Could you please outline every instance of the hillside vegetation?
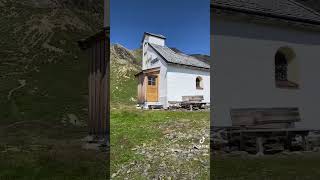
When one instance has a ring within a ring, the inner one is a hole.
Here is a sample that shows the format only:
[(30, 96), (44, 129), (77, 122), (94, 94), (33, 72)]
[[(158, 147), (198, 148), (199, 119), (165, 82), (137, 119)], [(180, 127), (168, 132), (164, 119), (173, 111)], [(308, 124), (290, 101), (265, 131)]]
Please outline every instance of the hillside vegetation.
[(81, 147), (82, 143), (80, 139), (87, 136), (87, 130), (85, 126), (88, 114), (87, 106), (88, 90), (88, 59), (85, 53), (78, 48), (77, 41), (95, 33), (101, 29), (103, 20), (102, 1), (95, 0), (93, 5), (85, 4), (86, 0), (73, 1), (63, 0), (0, 0), (0, 110), (0, 179), (39, 179), (43, 180), (56, 179), (104, 179), (107, 170), (104, 152), (86, 150)]
[(124, 105), (131, 105), (136, 104), (137, 88), (137, 80), (134, 75), (141, 70), (142, 52), (140, 49), (134, 50), (129, 50), (121, 45), (119, 44), (115, 44), (111, 46), (111, 72), (110, 76), (111, 80), (111, 103), (113, 106)]
[(85, 109), (87, 105), (87, 66), (88, 60), (83, 52), (81, 52), (77, 45), (77, 41), (94, 33), (102, 28), (102, 9), (98, 12), (90, 11), (81, 6), (68, 6), (69, 1), (47, 0), (20, 1), (6, 0), (0, 0), (0, 68), (0, 106), (1, 110), (0, 117), (2, 123), (10, 121), (25, 120), (32, 120), (37, 119), (55, 121), (59, 120), (67, 113), (73, 112), (82, 119), (86, 119), (87, 113)]

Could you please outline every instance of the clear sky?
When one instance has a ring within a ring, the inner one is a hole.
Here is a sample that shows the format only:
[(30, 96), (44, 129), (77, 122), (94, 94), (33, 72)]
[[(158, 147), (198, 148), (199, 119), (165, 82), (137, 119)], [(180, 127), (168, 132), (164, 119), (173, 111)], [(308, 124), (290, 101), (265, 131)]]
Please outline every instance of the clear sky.
[(135, 49), (140, 47), (142, 38), (144, 32), (149, 32), (163, 35), (167, 37), (166, 44), (169, 47), (174, 47), (188, 54), (210, 54), (210, 13), (209, 0), (110, 0), (110, 21), (111, 43), (118, 43), (130, 49)]

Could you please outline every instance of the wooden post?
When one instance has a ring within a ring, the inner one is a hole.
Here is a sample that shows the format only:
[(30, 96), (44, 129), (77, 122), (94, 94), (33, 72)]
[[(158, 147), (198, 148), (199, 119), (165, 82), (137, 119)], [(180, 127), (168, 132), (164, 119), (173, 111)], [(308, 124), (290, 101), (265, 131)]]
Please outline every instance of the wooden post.
[(264, 155), (263, 139), (262, 137), (261, 137), (257, 137), (256, 140), (257, 154), (255, 154), (259, 156)]
[(307, 139), (305, 134), (303, 134), (302, 137), (303, 147), (304, 151), (309, 151), (310, 147), (309, 149), (309, 144), (308, 139)]
[(243, 138), (243, 134), (244, 133), (240, 132), (240, 140), (239, 144), (240, 142), (239, 150), (242, 151), (244, 150), (244, 144), (243, 140), (244, 142)]
[(84, 40), (79, 41), (79, 46), (83, 49), (88, 49), (90, 53), (89, 66), (88, 84), (89, 88), (89, 100), (88, 102), (89, 108), (88, 130), (89, 134), (99, 139), (109, 138), (109, 95), (110, 91), (109, 86), (109, 69), (110, 49), (109, 35), (110, 33), (109, 28), (105, 28), (100, 32)]
[(285, 148), (286, 150), (290, 150), (291, 149), (292, 139), (290, 134), (287, 130), (286, 133), (286, 137)]

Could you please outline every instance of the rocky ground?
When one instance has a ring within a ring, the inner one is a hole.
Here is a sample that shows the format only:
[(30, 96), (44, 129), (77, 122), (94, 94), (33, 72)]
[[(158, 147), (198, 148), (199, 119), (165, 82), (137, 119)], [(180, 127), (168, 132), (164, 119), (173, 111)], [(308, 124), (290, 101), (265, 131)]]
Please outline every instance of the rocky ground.
[[(213, 128), (211, 131), (211, 140), (214, 144), (214, 149), (213, 153), (216, 154), (230, 155), (239, 154), (249, 154), (246, 152), (239, 152), (238, 149), (238, 145), (240, 144), (230, 143), (228, 140), (227, 133), (226, 129), (222, 128)], [(278, 153), (283, 154), (291, 154), (291, 153), (295, 154), (304, 152), (307, 150), (303, 150), (304, 146), (302, 139), (302, 136), (298, 135), (296, 135), (296, 136), (292, 138), (291, 144), (293, 153), (288, 151), (289, 150), (285, 150), (283, 144), (279, 142), (274, 141), (274, 142), (270, 144), (264, 144), (264, 146), (268, 146), (278, 150), (273, 153), (274, 154)], [(320, 149), (320, 131), (310, 131), (306, 137), (306, 138), (308, 145), (308, 150), (306, 151), (313, 152), (318, 152)], [(276, 137), (270, 136), (269, 139), (275, 138)], [(255, 142), (253, 142), (252, 146), (255, 146)]]
[[(208, 130), (204, 129), (200, 131), (195, 131), (191, 133), (180, 133), (172, 132), (165, 135), (165, 137), (170, 141), (160, 146), (156, 143), (144, 144), (131, 149), (134, 153), (143, 156), (143, 159), (139, 161), (133, 161), (128, 164), (123, 166), (115, 173), (111, 176), (115, 177), (119, 174), (126, 174), (140, 172), (143, 176), (147, 177), (151, 177), (155, 179), (162, 177), (168, 179), (177, 179), (178, 177), (185, 176), (185, 178), (189, 177), (191, 179), (196, 178), (199, 174), (199, 172), (195, 172), (191, 170), (188, 172), (180, 166), (187, 162), (198, 163), (202, 166), (208, 169), (209, 167), (209, 147), (207, 142), (205, 142), (208, 137)], [(157, 169), (158, 172), (155, 175), (152, 169)], [(187, 144), (183, 142), (192, 142)], [(199, 142), (203, 140), (203, 143)]]
[[(209, 175), (210, 156), (209, 155), (209, 119), (200, 119), (192, 118), (192, 116), (188, 119), (181, 117), (172, 120), (169, 115), (160, 123), (154, 120), (152, 127), (158, 133), (157, 137), (151, 138), (146, 141), (141, 141), (137, 144), (133, 145), (129, 150), (132, 157), (125, 162), (117, 164), (117, 162), (110, 161), (112, 164), (117, 166), (115, 167), (111, 174), (113, 179), (139, 179), (143, 178), (148, 179), (208, 179)], [(169, 112), (162, 111), (155, 111), (146, 113), (166, 114)], [(171, 116), (175, 113), (179, 116), (186, 112), (170, 112)], [(207, 112), (190, 112), (193, 113), (209, 113)], [(113, 151), (112, 146), (110, 151)], [(207, 115), (200, 115), (205, 117)], [(129, 142), (131, 139), (127, 138)], [(125, 143), (123, 146), (127, 147)]]

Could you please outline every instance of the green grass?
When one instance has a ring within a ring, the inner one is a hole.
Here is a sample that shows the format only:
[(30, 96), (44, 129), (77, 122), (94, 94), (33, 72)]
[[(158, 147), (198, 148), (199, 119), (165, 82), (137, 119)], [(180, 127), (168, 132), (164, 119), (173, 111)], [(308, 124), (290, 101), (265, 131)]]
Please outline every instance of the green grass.
[(234, 157), (229, 157), (225, 158), (219, 157), (212, 159), (213, 163), (213, 167), (211, 167), (212, 175), (214, 179), (220, 180), (224, 180), (226, 179), (231, 180), (235, 179), (240, 180), (262, 180), (267, 179), (278, 180), (307, 179), (314, 180), (319, 179), (320, 175), (319, 169), (320, 153), (309, 153), (311, 154), (295, 155), (279, 155), (260, 157), (251, 157), (246, 158)]
[[(129, 107), (123, 107), (120, 109), (115, 109), (111, 110), (111, 174), (116, 172), (120, 167), (133, 161), (139, 161), (143, 159), (143, 156), (135, 154), (131, 149), (144, 144), (155, 144), (155, 146), (161, 148), (165, 146), (168, 142), (164, 137), (164, 130), (168, 128), (173, 131), (186, 133), (190, 130), (202, 129), (206, 127), (209, 128), (209, 112), (184, 112), (162, 111), (146, 111), (133, 109)], [(208, 170), (202, 170), (198, 163), (184, 161), (182, 166), (184, 171), (191, 167), (198, 168), (203, 171), (202, 176), (208, 175)], [(156, 172), (160, 162), (155, 161), (150, 165), (154, 168), (150, 170)], [(140, 179), (142, 178), (141, 174), (135, 172), (138, 174), (131, 174), (130, 177)], [(177, 127), (177, 123), (186, 125), (182, 127)], [(174, 167), (175, 162), (170, 162)]]
[(89, 150), (85, 150), (80, 147), (82, 143), (80, 139), (87, 135), (86, 128), (82, 128), (71, 126), (62, 126), (58, 124), (54, 124), (49, 122), (40, 123), (36, 122), (28, 122), (13, 126), (1, 126), (0, 143), (0, 179), (13, 179), (22, 180), (26, 179), (37, 180), (47, 180), (88, 179), (88, 180), (95, 179), (105, 179), (107, 168), (106, 153)]

